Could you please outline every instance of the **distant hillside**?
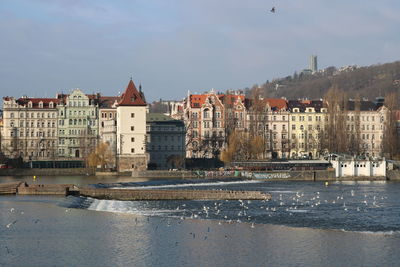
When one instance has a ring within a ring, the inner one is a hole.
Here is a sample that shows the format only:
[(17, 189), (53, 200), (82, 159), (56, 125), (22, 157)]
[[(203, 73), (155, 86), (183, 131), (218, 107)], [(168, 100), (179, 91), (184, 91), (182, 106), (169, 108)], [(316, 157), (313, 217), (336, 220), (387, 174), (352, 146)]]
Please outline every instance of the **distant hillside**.
[[(339, 71), (334, 67), (330, 67), (321, 72), (314, 74), (295, 74), (281, 79), (277, 79), (266, 83), (260, 86), (261, 90), (265, 97), (285, 97), (289, 99), (307, 98), (312, 99), (322, 98), (330, 87), (335, 86), (348, 93), (351, 98), (357, 95), (373, 100), (378, 96), (384, 96), (390, 92), (397, 92), (400, 88), (400, 61), (379, 65), (374, 65), (366, 67), (359, 67), (353, 70), (346, 70)], [(251, 95), (251, 90), (257, 86), (253, 86), (253, 88), (246, 90), (247, 94)]]

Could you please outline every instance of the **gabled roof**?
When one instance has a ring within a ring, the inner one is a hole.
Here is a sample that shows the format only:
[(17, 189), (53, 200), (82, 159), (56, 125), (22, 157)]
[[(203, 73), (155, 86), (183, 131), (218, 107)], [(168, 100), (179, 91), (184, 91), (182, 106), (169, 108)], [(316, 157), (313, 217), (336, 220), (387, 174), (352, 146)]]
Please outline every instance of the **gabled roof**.
[(143, 94), (137, 90), (135, 85), (131, 79), (125, 91), (122, 95), (119, 102), (119, 106), (145, 106), (147, 105)]

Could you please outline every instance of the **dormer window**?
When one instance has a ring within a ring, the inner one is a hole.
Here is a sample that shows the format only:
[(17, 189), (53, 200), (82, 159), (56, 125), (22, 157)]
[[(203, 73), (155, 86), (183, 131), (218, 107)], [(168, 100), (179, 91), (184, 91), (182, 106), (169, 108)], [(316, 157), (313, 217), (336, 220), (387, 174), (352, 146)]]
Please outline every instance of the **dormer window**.
[(43, 102), (41, 100), (39, 103), (39, 108), (43, 108)]
[(53, 108), (54, 107), (54, 103), (52, 102), (50, 102), (49, 105), (50, 108)]
[(299, 112), (299, 108), (295, 108), (294, 107), (293, 112)]
[(134, 96), (133, 97), (132, 95), (131, 100), (133, 103), (136, 99), (136, 97)]
[(28, 104), (28, 108), (32, 108), (32, 101), (29, 101)]

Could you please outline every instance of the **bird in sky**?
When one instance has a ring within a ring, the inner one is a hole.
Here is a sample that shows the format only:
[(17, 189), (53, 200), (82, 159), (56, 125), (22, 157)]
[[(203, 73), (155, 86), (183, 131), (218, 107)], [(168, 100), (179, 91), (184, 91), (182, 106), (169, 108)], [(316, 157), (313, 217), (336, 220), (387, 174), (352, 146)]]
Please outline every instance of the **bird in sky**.
[(275, 7), (271, 7), (273, 8), (269, 11), (272, 13), (275, 13), (276, 9), (275, 11)]

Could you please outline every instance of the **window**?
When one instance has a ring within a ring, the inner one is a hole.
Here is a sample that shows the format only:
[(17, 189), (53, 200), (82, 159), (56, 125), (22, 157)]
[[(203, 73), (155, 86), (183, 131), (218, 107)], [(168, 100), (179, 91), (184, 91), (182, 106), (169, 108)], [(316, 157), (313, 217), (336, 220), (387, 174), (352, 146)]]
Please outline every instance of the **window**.
[(203, 118), (209, 118), (209, 110), (207, 109), (203, 111)]
[(135, 142), (135, 138), (133, 136), (131, 139), (131, 142)]
[(134, 131), (134, 126), (131, 126), (131, 131)]
[[(135, 117), (135, 113), (131, 113), (131, 118), (134, 118)], [(111, 116), (111, 113), (110, 114)]]
[(131, 153), (135, 153), (135, 149), (133, 148), (131, 148)]
[(296, 130), (296, 125), (293, 124), (292, 126), (292, 130)]

